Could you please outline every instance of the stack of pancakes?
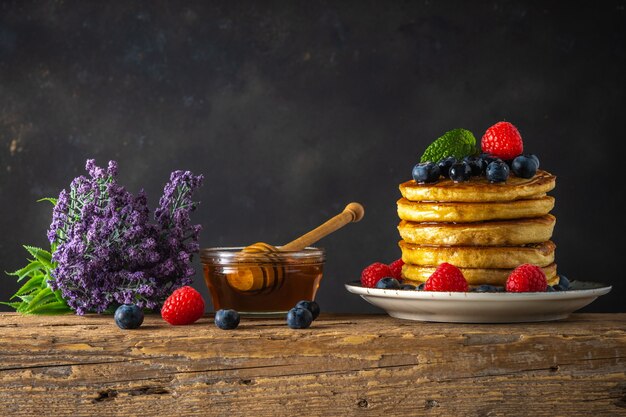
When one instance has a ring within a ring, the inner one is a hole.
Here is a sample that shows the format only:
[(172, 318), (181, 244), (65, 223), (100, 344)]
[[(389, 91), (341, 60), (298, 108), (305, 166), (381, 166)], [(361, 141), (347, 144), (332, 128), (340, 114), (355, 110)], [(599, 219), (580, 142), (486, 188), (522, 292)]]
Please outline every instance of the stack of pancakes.
[(472, 177), (469, 181), (456, 183), (446, 178), (432, 184), (419, 184), (412, 180), (399, 185), (402, 197), (398, 202), (398, 214), (401, 220), (398, 229), (402, 238), (399, 244), (405, 264), (402, 271), (403, 279), (417, 284), (426, 281), (440, 264), (446, 262), (459, 268), (471, 286), (486, 284), (502, 286), (513, 269), (522, 264), (527, 263), (540, 266), (546, 274), (549, 286), (557, 283), (558, 278), (554, 261), (556, 245), (550, 240), (557, 219), (549, 213), (554, 206), (554, 198), (545, 194), (555, 187), (555, 176), (539, 169), (533, 178), (525, 179), (511, 175), (504, 183), (491, 183), (483, 176)]

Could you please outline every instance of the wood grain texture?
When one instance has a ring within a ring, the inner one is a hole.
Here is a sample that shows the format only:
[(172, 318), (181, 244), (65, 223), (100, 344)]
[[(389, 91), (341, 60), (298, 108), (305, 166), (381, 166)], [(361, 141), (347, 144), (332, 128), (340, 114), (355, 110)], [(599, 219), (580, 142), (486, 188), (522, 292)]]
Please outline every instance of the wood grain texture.
[(244, 319), (236, 331), (220, 331), (208, 316), (191, 326), (171, 327), (156, 316), (148, 316), (139, 330), (121, 331), (109, 316), (24, 317), (10, 313), (0, 315), (0, 414), (13, 416), (50, 415), (94, 416), (103, 415), (244, 415), (248, 416), (307, 415), (402, 415), (515, 416), (626, 415), (626, 314), (581, 314), (564, 321), (538, 324), (478, 325), (422, 323), (398, 320), (385, 316), (321, 316), (309, 330), (290, 330), (280, 319)]

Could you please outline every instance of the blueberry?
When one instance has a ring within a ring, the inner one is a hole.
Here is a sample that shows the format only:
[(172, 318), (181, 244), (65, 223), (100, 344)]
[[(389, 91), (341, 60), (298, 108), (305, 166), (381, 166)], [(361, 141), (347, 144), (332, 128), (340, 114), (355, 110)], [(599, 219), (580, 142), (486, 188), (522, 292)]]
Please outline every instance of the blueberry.
[(546, 292), (553, 292), (557, 290), (552, 286), (548, 285), (546, 288)]
[(564, 290), (568, 290), (570, 287), (570, 283), (569, 279), (562, 275), (560, 275), (558, 285), (564, 289)]
[(500, 160), (501, 159), (493, 155), (486, 153), (482, 153), (479, 157), (479, 159), (483, 160), (485, 164), (485, 168), (489, 163)]
[(558, 284), (555, 285), (551, 287), (554, 289), (552, 290), (560, 292), (561, 291), (565, 291), (566, 289), (560, 285)]
[(231, 330), (237, 328), (240, 322), (240, 317), (238, 312), (234, 310), (230, 309), (221, 309), (216, 312), (214, 322), (217, 327), (223, 330)]
[(135, 329), (140, 327), (143, 322), (144, 318), (144, 314), (142, 309), (135, 305), (122, 304), (118, 307), (115, 312), (114, 317), (115, 321), (119, 328), (124, 329)]
[(412, 171), (412, 175), (415, 181), (419, 183), (431, 183), (435, 182), (439, 179), (440, 173), (440, 169), (438, 165), (432, 162), (426, 162), (415, 165)]
[(438, 163), (438, 164), (440, 171), (440, 175), (444, 176), (445, 178), (449, 177), (449, 170), (453, 164), (457, 162), (456, 158), (452, 157), (447, 157), (443, 159)]
[(495, 293), (502, 292), (506, 292), (506, 290), (504, 286), (498, 286), (487, 284), (482, 284), (481, 286), (471, 288), (470, 291), (473, 292), (477, 292), (482, 293), (486, 292)]
[(540, 163), (539, 159), (536, 155), (532, 154), (527, 154), (529, 155), (525, 155), (532, 159), (536, 161), (537, 167), (538, 169), (540, 165)]
[(383, 289), (398, 289), (400, 288), (400, 284), (398, 280), (394, 278), (390, 277), (385, 277), (381, 279), (376, 283), (376, 288)]
[(464, 158), (464, 162), (465, 162), (470, 166), (471, 170), (471, 176), (479, 176), (483, 174), (485, 169), (487, 165), (486, 161), (479, 157), (469, 156)]
[(509, 175), (509, 167), (502, 161), (495, 161), (490, 163), (487, 167), (486, 173), (487, 179), (491, 182), (497, 183), (506, 181)]
[(416, 290), (419, 291), (423, 291), (424, 289), (425, 283), (421, 283), (421, 284), (417, 286)]
[(319, 316), (320, 312), (320, 308), (318, 304), (315, 301), (311, 301), (303, 300), (298, 302), (295, 306), (295, 308), (304, 308), (310, 311), (314, 320)]
[(487, 292), (498, 292), (498, 288), (496, 286), (485, 284), (483, 284), (473, 289), (474, 292), (482, 293)]
[(308, 309), (295, 307), (290, 310), (287, 315), (287, 324), (290, 328), (295, 329), (304, 329), (309, 327), (313, 321), (313, 317), (311, 313)]
[(511, 168), (515, 175), (521, 178), (532, 178), (536, 174), (538, 167), (538, 162), (534, 159), (528, 156), (524, 155), (520, 155), (514, 159), (511, 165)]
[(400, 286), (400, 290), (416, 290), (416, 287), (414, 285), (408, 284), (403, 284)]
[(469, 180), (472, 173), (472, 169), (471, 169), (470, 165), (465, 162), (457, 162), (450, 167), (449, 172), (449, 177), (455, 182), (463, 182)]

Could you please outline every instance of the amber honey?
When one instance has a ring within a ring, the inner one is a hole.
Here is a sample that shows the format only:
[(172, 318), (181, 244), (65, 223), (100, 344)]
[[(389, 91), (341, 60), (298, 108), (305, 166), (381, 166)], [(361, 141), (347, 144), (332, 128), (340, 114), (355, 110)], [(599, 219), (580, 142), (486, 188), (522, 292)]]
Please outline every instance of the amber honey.
[(320, 249), (310, 248), (301, 251), (281, 252), (270, 254), (256, 254), (241, 256), (241, 248), (216, 248), (212, 249), (204, 249), (201, 253), (204, 272), (204, 278), (210, 292), (215, 310), (224, 309), (233, 309), (242, 314), (255, 314), (264, 315), (285, 313), (301, 300), (314, 300), (318, 288), (323, 274), (324, 251)]

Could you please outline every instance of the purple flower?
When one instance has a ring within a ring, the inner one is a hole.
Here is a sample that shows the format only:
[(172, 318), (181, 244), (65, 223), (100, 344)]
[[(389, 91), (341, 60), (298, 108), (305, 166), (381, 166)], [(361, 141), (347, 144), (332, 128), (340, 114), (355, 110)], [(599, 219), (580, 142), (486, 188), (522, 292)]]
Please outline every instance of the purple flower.
[(103, 312), (118, 303), (133, 303), (143, 308), (158, 308), (173, 290), (190, 283), (195, 272), (191, 265), (193, 254), (199, 250), (198, 239), (200, 226), (191, 224), (190, 213), (198, 204), (191, 199), (192, 194), (201, 185), (203, 177), (180, 171), (173, 172), (156, 209), (154, 222), (150, 221), (147, 199), (142, 189), (135, 197), (116, 182), (117, 162), (110, 161), (106, 170), (97, 166), (94, 160), (88, 160), (85, 165), (90, 177), (79, 176), (72, 181), (69, 192), (64, 189), (59, 195), (48, 234), (49, 240), (57, 247), (52, 257), (58, 264), (50, 284), (54, 290), (60, 289), (69, 306), (79, 314), (90, 312)]

